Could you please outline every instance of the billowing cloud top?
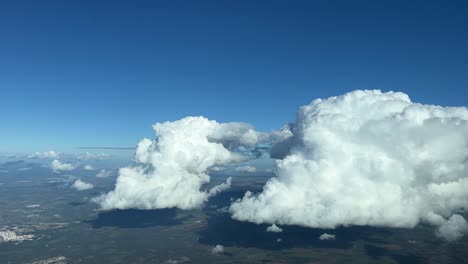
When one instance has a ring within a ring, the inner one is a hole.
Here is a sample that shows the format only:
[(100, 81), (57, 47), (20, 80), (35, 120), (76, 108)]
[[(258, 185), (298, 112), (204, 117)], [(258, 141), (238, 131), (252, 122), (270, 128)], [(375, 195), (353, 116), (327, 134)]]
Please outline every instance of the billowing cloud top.
[(309, 227), (332, 228), (342, 225), (364, 225), (398, 227), (413, 227), (421, 221), (440, 226), (438, 233), (448, 239), (458, 237), (461, 231), (466, 229), (466, 221), (455, 213), (468, 205), (468, 109), (460, 107), (444, 107), (412, 103), (406, 94), (395, 92), (383, 93), (377, 90), (351, 92), (341, 96), (315, 100), (298, 111), (296, 122), (290, 128), (292, 135), (273, 147), (275, 157), (282, 158), (276, 161), (277, 176), (268, 181), (260, 194), (254, 195), (249, 192), (241, 199), (232, 204), (230, 211), (235, 219), (261, 223), (295, 224)]
[(137, 146), (135, 158), (140, 166), (121, 168), (114, 190), (95, 199), (103, 209), (124, 208), (152, 209), (177, 207), (183, 209), (199, 208), (211, 195), (230, 187), (230, 180), (209, 190), (203, 190), (203, 185), (211, 181), (208, 173), (230, 163), (242, 161), (257, 156), (248, 154), (249, 150), (263, 152), (266, 142), (274, 143), (270, 151), (271, 156), (276, 159), (276, 177), (269, 180), (259, 194), (246, 193), (244, 197), (234, 202), (229, 209), (234, 219), (251, 222), (324, 228), (334, 228), (338, 226), (359, 225), (398, 227), (415, 227), (420, 221), (438, 226), (437, 235), (449, 240), (455, 240), (468, 231), (468, 224), (458, 212), (468, 206), (468, 110), (463, 107), (443, 107), (413, 103), (405, 93), (368, 90), (351, 92), (340, 96), (315, 100), (298, 111), (295, 123), (286, 125), (279, 131), (268, 133), (258, 133), (249, 125), (242, 123), (218, 123), (202, 117), (189, 117), (173, 122), (158, 123), (153, 126), (156, 136), (156, 140), (144, 139)]
[(188, 117), (173, 122), (157, 123), (153, 127), (157, 137), (154, 141), (144, 138), (138, 145), (136, 150), (135, 159), (141, 166), (120, 168), (116, 185), (114, 190), (95, 199), (103, 209), (124, 208), (152, 209), (177, 207), (183, 209), (199, 208), (210, 196), (229, 187), (230, 178), (227, 183), (216, 186), (209, 190), (201, 190), (202, 186), (211, 180), (207, 172), (211, 167), (224, 165), (233, 162), (244, 160), (246, 157), (236, 153), (235, 149), (252, 147), (261, 142), (268, 139), (268, 135), (256, 132), (249, 125), (242, 123), (226, 123), (222, 124), (202, 117)]

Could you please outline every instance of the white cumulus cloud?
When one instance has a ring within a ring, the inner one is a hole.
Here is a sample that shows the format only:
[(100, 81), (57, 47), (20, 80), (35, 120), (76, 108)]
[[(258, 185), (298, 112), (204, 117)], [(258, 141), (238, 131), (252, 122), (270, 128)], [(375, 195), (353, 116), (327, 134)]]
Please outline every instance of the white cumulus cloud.
[(209, 197), (230, 186), (230, 179), (224, 184), (216, 186), (209, 190), (202, 190), (203, 186), (210, 182), (210, 177), (207, 173), (212, 167), (224, 165), (244, 160), (248, 158), (235, 151), (241, 148), (250, 148), (260, 142), (269, 139), (268, 135), (256, 132), (251, 126), (243, 123), (220, 123), (201, 117), (187, 117), (180, 120), (155, 124), (153, 128), (156, 134), (156, 140), (145, 139), (141, 140), (136, 149), (135, 160), (140, 165), (120, 168), (115, 190), (94, 199), (104, 209), (111, 209), (115, 208), (124, 209), (128, 208), (147, 209), (169, 208), (176, 207), (182, 209), (190, 209), (202, 206)]
[(270, 226), (265, 230), (268, 232), (272, 232), (277, 233), (282, 232), (282, 228), (279, 227), (275, 224), (274, 224)]
[(330, 234), (324, 233), (318, 237), (320, 238), (318, 239), (323, 240), (333, 240), (335, 239), (335, 235), (334, 234)]
[(217, 245), (212, 249), (212, 253), (215, 254), (220, 254), (224, 252), (224, 246), (220, 245)]
[(468, 109), (463, 107), (445, 107), (413, 103), (406, 94), (397, 92), (383, 93), (377, 90), (352, 91), (341, 96), (315, 100), (298, 111), (295, 123), (289, 126), (290, 136), (273, 146), (274, 156), (279, 158), (276, 162), (276, 176), (266, 183), (261, 193), (254, 195), (248, 191), (243, 198), (233, 203), (230, 208), (233, 218), (258, 223), (276, 223), (284, 225), (298, 225), (317, 228), (334, 228), (338, 226), (363, 225), (411, 228), (421, 222), (440, 226), (437, 232), (441, 237), (456, 238), (463, 233), (464, 218), (453, 214), (468, 205)]
[(75, 169), (79, 166), (77, 164), (67, 163), (63, 163), (58, 160), (53, 160), (50, 164), (50, 168), (55, 172), (57, 173), (61, 171), (70, 171)]
[(90, 183), (85, 182), (79, 179), (73, 183), (72, 188), (77, 189), (75, 190), (81, 191), (88, 190), (94, 188), (94, 185)]

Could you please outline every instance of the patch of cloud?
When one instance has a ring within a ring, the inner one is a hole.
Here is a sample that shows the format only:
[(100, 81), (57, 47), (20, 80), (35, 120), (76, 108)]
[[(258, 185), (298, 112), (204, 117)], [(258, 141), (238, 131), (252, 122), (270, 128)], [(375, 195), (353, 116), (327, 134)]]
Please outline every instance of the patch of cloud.
[(180, 257), (182, 258), (174, 259), (170, 259), (163, 263), (170, 264), (175, 264), (182, 263), (186, 263), (191, 261), (191, 259), (187, 257)]
[(222, 254), (224, 251), (224, 246), (220, 245), (216, 245), (212, 250), (212, 253), (215, 254)]
[(156, 136), (155, 140), (145, 139), (141, 140), (136, 149), (135, 160), (139, 165), (120, 168), (115, 190), (94, 199), (104, 209), (125, 209), (129, 208), (146, 209), (171, 208), (190, 209), (201, 207), (209, 197), (230, 186), (230, 179), (225, 183), (214, 187), (210, 190), (202, 190), (203, 186), (210, 182), (210, 177), (207, 173), (210, 168), (246, 160), (250, 157), (237, 153), (237, 149), (247, 149), (261, 142), (269, 139), (268, 135), (254, 131), (251, 126), (243, 123), (221, 123), (201, 117), (188, 117), (172, 122), (157, 123), (153, 126)]
[(462, 217), (453, 214), (468, 205), (468, 109), (463, 107), (445, 107), (413, 103), (406, 94), (397, 92), (383, 93), (377, 90), (351, 92), (340, 96), (315, 100), (308, 105), (301, 107), (297, 114), (296, 122), (288, 128), (291, 134), (272, 147), (273, 156), (277, 157), (275, 170), (277, 175), (266, 183), (261, 193), (254, 195), (250, 192), (232, 204), (230, 210), (233, 218), (256, 223), (278, 223), (284, 225), (298, 225), (317, 228), (334, 228), (338, 226), (363, 225), (411, 228), (421, 222), (439, 226), (438, 235), (449, 239), (456, 238), (464, 232)]
[(27, 171), (32, 169), (32, 167), (24, 167), (22, 168), (18, 168), (18, 171)]
[(272, 225), (268, 227), (267, 227), (266, 231), (269, 232), (271, 232), (278, 233), (283, 231), (282, 228), (279, 227), (275, 224)]
[(86, 165), (82, 168), (85, 170), (89, 170), (87, 171), (94, 170), (94, 168), (90, 165)]
[(246, 166), (240, 166), (235, 168), (234, 170), (240, 172), (246, 172), (253, 173), (257, 171), (256, 167), (248, 165)]
[(9, 229), (4, 228), (0, 229), (0, 243), (11, 242), (21, 242), (27, 240), (32, 240), (35, 236), (31, 234), (21, 234), (25, 230), (16, 228), (12, 229)]
[(73, 188), (79, 191), (83, 191), (87, 190), (95, 188), (94, 187), (94, 185), (90, 183), (85, 182), (79, 179), (73, 183), (72, 188)]
[(61, 177), (51, 177), (47, 178), (48, 182), (48, 183), (52, 184), (63, 183), (68, 183), (77, 179), (78, 177), (71, 175), (64, 175)]
[(228, 177), (225, 183), (220, 183), (222, 184), (217, 185), (210, 189), (208, 193), (208, 197), (214, 196), (215, 195), (230, 188), (231, 186), (232, 181), (232, 177)]
[(223, 171), (226, 169), (223, 167), (218, 166), (214, 166), (210, 168), (210, 171)]
[(77, 153), (76, 158), (80, 160), (86, 160), (84, 161), (91, 160), (103, 160), (108, 159), (112, 156), (111, 155), (103, 153), (98, 153), (84, 152), (86, 153), (78, 154)]
[(39, 260), (32, 262), (32, 264), (64, 264), (68, 263), (67, 258), (64, 256), (55, 256), (57, 257), (53, 257), (45, 259)]
[(448, 220), (443, 222), (439, 227), (436, 234), (444, 239), (448, 241), (455, 241), (459, 239), (464, 235), (468, 233), (468, 224), (466, 220), (460, 215), (456, 214), (453, 214)]
[(25, 208), (36, 208), (42, 206), (39, 204), (30, 204), (25, 206), (27, 207)]
[(99, 171), (96, 175), (96, 177), (101, 178), (103, 178), (108, 177), (112, 175), (112, 171), (106, 170), (107, 169), (103, 169)]
[(51, 150), (50, 151), (42, 152), (36, 152), (29, 155), (26, 157), (33, 159), (55, 159), (59, 158), (60, 154), (58, 152)]
[(334, 234), (330, 234), (324, 233), (318, 237), (320, 238), (318, 239), (323, 240), (335, 240), (335, 236)]
[(67, 163), (63, 163), (58, 160), (53, 160), (50, 164), (50, 166), (49, 166), (53, 171), (57, 173), (61, 171), (70, 171), (75, 169), (79, 166), (77, 164)]

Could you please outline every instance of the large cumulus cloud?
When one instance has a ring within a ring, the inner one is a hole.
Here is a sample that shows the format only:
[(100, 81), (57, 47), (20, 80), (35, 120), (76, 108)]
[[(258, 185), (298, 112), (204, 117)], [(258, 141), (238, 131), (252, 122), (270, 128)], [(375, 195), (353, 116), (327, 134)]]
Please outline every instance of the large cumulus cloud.
[(468, 109), (461, 107), (443, 107), (413, 103), (406, 94), (395, 92), (383, 93), (377, 90), (351, 92), (340, 96), (315, 100), (298, 111), (295, 123), (289, 126), (291, 136), (272, 147), (273, 156), (281, 159), (276, 161), (277, 177), (270, 179), (259, 194), (246, 193), (243, 198), (233, 203), (230, 208), (233, 218), (252, 222), (325, 228), (334, 228), (341, 225), (363, 225), (411, 228), (421, 222), (439, 226), (437, 234), (450, 240), (454, 240), (467, 230), (466, 221), (457, 212), (468, 205)]
[(220, 166), (234, 162), (245, 160), (246, 156), (239, 153), (253, 147), (257, 144), (266, 141), (270, 136), (266, 134), (256, 132), (251, 126), (243, 123), (220, 123), (201, 117), (187, 117), (173, 122), (158, 123), (153, 126), (156, 136), (156, 140), (144, 139), (137, 146), (135, 158), (139, 165), (120, 169), (116, 185), (114, 190), (95, 199), (103, 209), (124, 208), (152, 209), (176, 207), (183, 209), (190, 209), (200, 207), (211, 196), (229, 187), (232, 180), (216, 186), (209, 190), (203, 190), (203, 186), (211, 181), (207, 172), (211, 167)]

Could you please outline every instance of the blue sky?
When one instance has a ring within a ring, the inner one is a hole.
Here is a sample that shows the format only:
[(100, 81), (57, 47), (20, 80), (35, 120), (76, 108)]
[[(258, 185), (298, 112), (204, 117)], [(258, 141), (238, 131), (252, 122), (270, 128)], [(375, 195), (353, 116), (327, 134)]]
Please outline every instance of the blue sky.
[(376, 89), (402, 91), (409, 94), (413, 101), (430, 104), (468, 106), (468, 2), (464, 1), (1, 1), (0, 6), (0, 152), (24, 152), (49, 150), (69, 151), (81, 146), (133, 146), (143, 137), (152, 137), (151, 123), (172, 120), (189, 115), (202, 115), (222, 122), (239, 121), (251, 123), (259, 130), (273, 130), (293, 119), (297, 108), (318, 97), (328, 97), (356, 89)]

